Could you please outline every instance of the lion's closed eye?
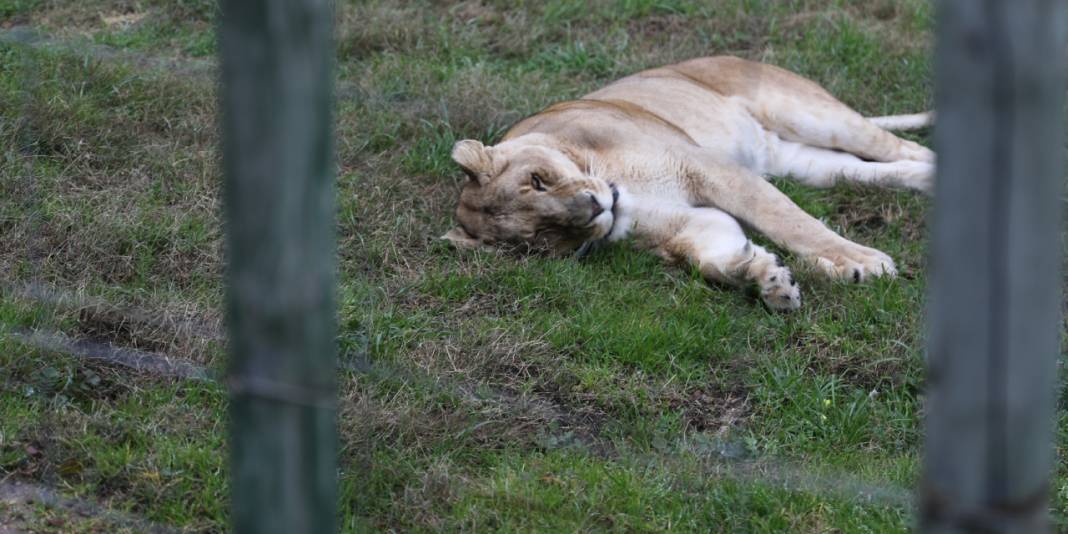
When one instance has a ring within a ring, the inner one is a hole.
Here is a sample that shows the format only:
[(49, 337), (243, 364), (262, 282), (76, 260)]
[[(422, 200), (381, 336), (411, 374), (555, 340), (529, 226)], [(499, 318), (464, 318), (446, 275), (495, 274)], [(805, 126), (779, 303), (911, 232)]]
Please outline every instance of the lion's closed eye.
[(543, 192), (546, 191), (546, 188), (541, 174), (537, 173), (532, 173), (530, 177), (531, 181), (531, 185), (535, 190)]

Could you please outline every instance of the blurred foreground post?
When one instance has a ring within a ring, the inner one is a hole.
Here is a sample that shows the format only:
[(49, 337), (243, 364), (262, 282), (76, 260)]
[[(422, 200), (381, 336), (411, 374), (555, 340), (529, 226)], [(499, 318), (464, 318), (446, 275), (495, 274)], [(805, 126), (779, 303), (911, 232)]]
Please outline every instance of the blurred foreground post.
[(332, 151), (333, 3), (325, 0), (224, 0), (221, 4), (220, 48), (222, 76), (221, 101), (228, 242), (228, 313), (231, 357), (227, 380), (230, 388), (232, 520), (236, 533), (318, 533), (336, 530), (335, 311), (334, 165)]
[(1065, 156), (1062, 135), (1064, 92), (1065, 1), (1056, 0), (940, 0), (938, 8), (936, 148), (938, 152), (938, 177), (932, 239), (929, 317), (929, 385), (925, 470), (921, 494), (921, 524), (925, 532), (1048, 532), (1047, 503), (1048, 479), (1051, 472), (1054, 389), (1059, 343), (1061, 294), (1061, 212)]

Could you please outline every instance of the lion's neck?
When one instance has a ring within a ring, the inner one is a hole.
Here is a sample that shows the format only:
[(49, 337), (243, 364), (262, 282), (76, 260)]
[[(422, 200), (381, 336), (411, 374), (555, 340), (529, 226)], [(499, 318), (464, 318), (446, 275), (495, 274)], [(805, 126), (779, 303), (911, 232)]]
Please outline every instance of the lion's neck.
[(630, 238), (639, 249), (658, 249), (676, 237), (681, 229), (692, 216), (692, 206), (682, 200), (647, 191), (633, 192), (621, 188), (620, 198), (617, 202), (615, 223), (606, 240), (613, 241)]
[(665, 232), (665, 225), (670, 225), (677, 217), (681, 204), (677, 202), (668, 201), (648, 193), (634, 193), (621, 186), (620, 194), (615, 207), (615, 220), (612, 230), (606, 238), (609, 241), (616, 241), (630, 237), (642, 239), (654, 238)]

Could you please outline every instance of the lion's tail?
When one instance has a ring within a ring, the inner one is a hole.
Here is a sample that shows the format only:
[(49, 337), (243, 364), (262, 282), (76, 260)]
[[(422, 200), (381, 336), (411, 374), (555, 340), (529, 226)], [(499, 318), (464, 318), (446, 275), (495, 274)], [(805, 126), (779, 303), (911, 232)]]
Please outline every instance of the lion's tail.
[(920, 113), (877, 117), (871, 117), (868, 120), (884, 130), (894, 131), (903, 130), (914, 130), (924, 128), (934, 124), (935, 114), (933, 111)]

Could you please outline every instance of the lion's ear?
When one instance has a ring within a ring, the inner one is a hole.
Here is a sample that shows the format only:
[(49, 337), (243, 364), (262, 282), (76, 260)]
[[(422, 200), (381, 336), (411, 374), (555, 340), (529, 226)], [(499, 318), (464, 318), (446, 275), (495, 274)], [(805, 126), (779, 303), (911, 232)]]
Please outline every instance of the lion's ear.
[(482, 247), (483, 245), (478, 239), (473, 237), (469, 234), (461, 227), (456, 227), (444, 234), (441, 238), (450, 242), (450, 244), (459, 249), (473, 249)]
[(454, 146), (451, 155), (453, 159), (473, 181), (481, 185), (493, 175), (493, 156), (491, 150), (478, 141), (469, 139), (457, 142)]

